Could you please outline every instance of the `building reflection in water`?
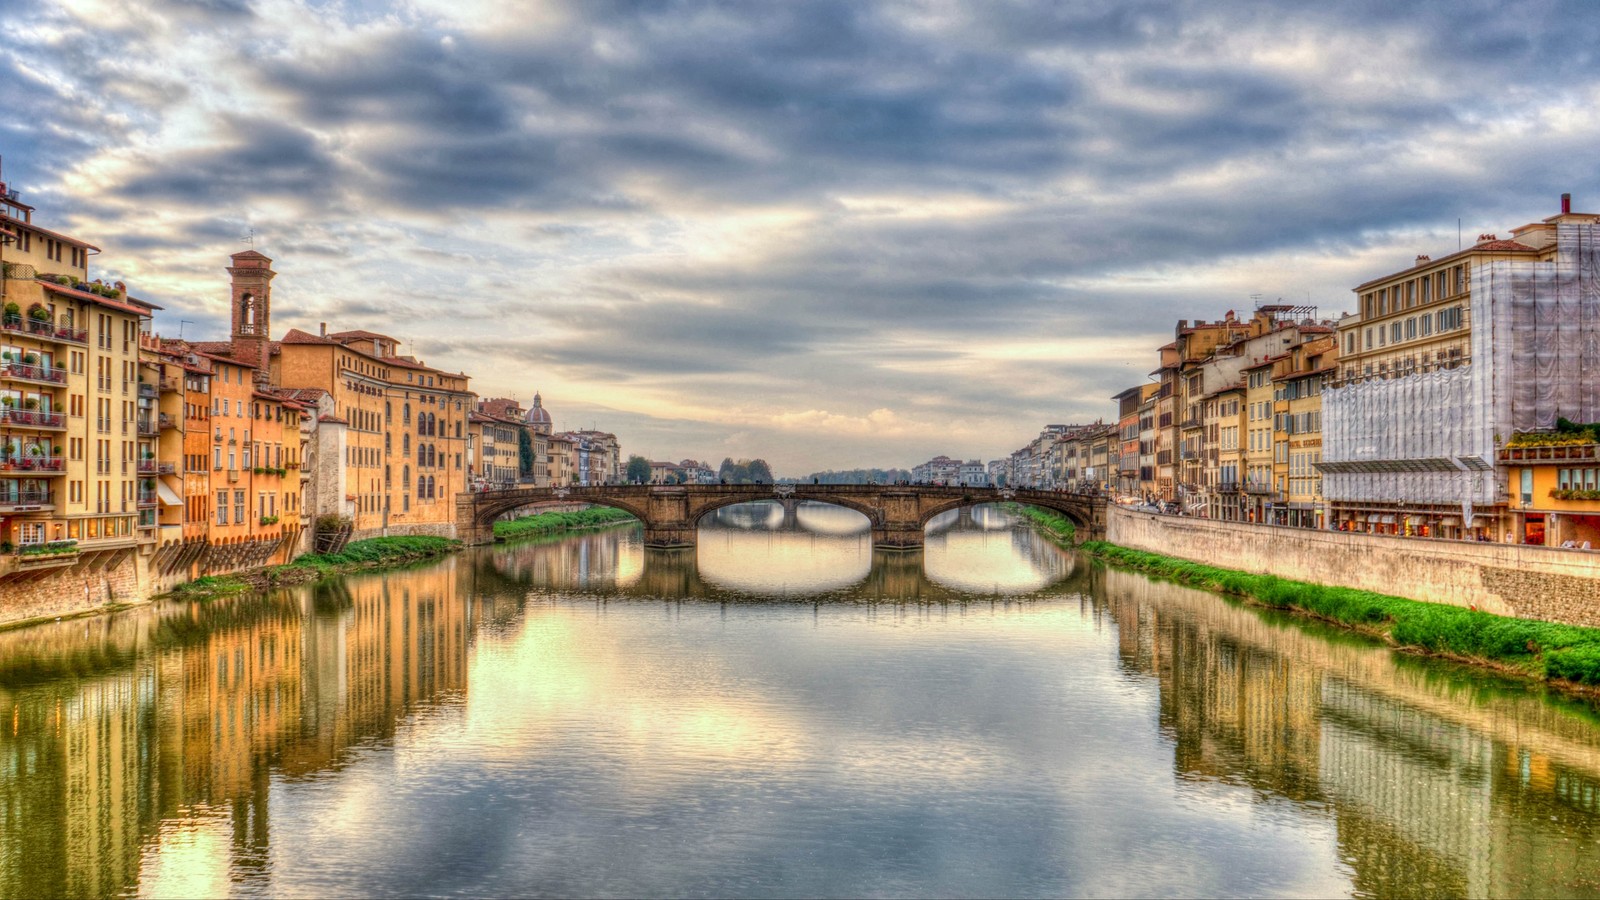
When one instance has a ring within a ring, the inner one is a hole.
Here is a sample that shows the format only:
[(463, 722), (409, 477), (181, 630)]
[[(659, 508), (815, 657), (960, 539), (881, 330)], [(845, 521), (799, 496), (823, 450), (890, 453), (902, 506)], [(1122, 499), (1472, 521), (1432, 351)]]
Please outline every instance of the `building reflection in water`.
[(1399, 657), (1384, 648), (1261, 611), (1245, 609), (1199, 592), (1109, 570), (1094, 593), (1117, 624), (1120, 662), (1131, 673), (1156, 678), (1162, 728), (1172, 741), (1178, 778), (1237, 782), (1270, 797), (1285, 798), (1334, 818), (1341, 859), (1350, 870), (1355, 893), (1365, 896), (1595, 896), (1600, 890), (1600, 738), (1593, 709), (1432, 661)]
[[(0, 633), (0, 897), (126, 894), (214, 894), (271, 877), (273, 783), (335, 778), (356, 758), (384, 751), (408, 719), (419, 727), (465, 707), (474, 640), (512, 641), (542, 603), (659, 601), (784, 602), (774, 583), (840, 603), (981, 603), (998, 595), (1094, 617), (1125, 683), (1152, 696), (1179, 790), (1245, 789), (1253, 799), (1331, 824), (1341, 865), (1356, 893), (1369, 896), (1598, 895), (1600, 881), (1600, 729), (1592, 707), (1437, 663), (1398, 656), (1371, 643), (1171, 585), (1086, 565), (991, 510), (935, 521), (924, 554), (873, 553), (862, 529), (830, 508), (766, 506), (720, 512), (695, 551), (645, 551), (636, 528), (612, 530), (467, 554), (434, 566), (347, 579), (300, 590), (200, 604), (166, 604), (105, 617)], [(802, 528), (776, 537), (761, 527)]]
[[(313, 589), (198, 604), (168, 604), (96, 619), (66, 622), (1, 634), (0, 709), (0, 896), (99, 896), (120, 893), (162, 867), (163, 821), (219, 822), (227, 836), (225, 857), (204, 853), (190, 863), (212, 867), (223, 884), (265, 871), (269, 841), (268, 788), (270, 775), (307, 776), (338, 767), (351, 747), (392, 736), (398, 721), (421, 705), (461, 700), (470, 625), (455, 585), (455, 562), (432, 568), (352, 579)], [(196, 872), (187, 870), (181, 883), (195, 885)]]

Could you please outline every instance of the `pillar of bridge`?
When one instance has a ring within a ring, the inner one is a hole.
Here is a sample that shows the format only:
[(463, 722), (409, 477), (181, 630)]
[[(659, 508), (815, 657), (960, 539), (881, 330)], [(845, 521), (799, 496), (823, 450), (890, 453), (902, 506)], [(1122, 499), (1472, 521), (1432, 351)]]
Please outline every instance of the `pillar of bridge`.
[(647, 548), (660, 549), (693, 548), (697, 541), (697, 529), (693, 524), (682, 522), (659, 524), (646, 523), (644, 530), (644, 543)]
[(881, 525), (875, 525), (872, 530), (874, 550), (895, 551), (920, 551), (924, 544), (924, 530), (921, 524), (916, 522), (895, 522), (891, 521)]

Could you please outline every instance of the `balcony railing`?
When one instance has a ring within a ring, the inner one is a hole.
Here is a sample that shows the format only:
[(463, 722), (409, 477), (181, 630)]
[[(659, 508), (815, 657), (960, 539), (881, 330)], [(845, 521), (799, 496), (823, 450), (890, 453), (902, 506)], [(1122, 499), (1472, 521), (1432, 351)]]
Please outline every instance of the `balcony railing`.
[(1246, 493), (1254, 495), (1270, 495), (1274, 492), (1272, 485), (1268, 483), (1247, 482), (1244, 488)]
[(65, 415), (60, 413), (21, 409), (0, 406), (0, 423), (31, 428), (65, 430)]
[(167, 413), (158, 413), (158, 425), (160, 429), (170, 429), (176, 427), (177, 421), (175, 417)]
[(1600, 444), (1585, 444), (1510, 446), (1501, 447), (1498, 453), (1498, 458), (1501, 463), (1539, 463), (1594, 462), (1600, 459)]
[(161, 475), (176, 475), (176, 464), (172, 462), (159, 462), (157, 465), (157, 473)]
[(156, 491), (152, 490), (140, 490), (137, 495), (137, 505), (140, 507), (153, 507), (159, 504)]
[(139, 475), (153, 475), (158, 473), (158, 463), (154, 458), (138, 460), (136, 470)]
[(141, 381), (138, 385), (138, 397), (157, 398), (158, 390), (156, 386), (147, 382)]
[(57, 325), (52, 322), (19, 317), (7, 317), (0, 320), (0, 331), (23, 334), (36, 339), (54, 341), (66, 341), (83, 344), (87, 344), (87, 330), (74, 329), (66, 325)]
[(174, 374), (164, 374), (160, 376), (158, 387), (160, 392), (176, 392), (183, 389), (183, 384), (181, 376)]
[(1222, 481), (1217, 486), (1217, 492), (1225, 494), (1230, 494), (1237, 493), (1240, 488), (1239, 483), (1234, 481)]
[(142, 416), (137, 419), (137, 431), (140, 436), (154, 436), (158, 434), (158, 426), (156, 421), (151, 418)]
[(0, 378), (29, 381), (55, 385), (65, 383), (68, 377), (65, 368), (14, 362), (0, 364)]
[(64, 459), (59, 456), (30, 455), (24, 454), (0, 458), (0, 475), (29, 475), (37, 473), (58, 473), (64, 471)]
[(1203, 421), (1199, 416), (1191, 416), (1183, 419), (1180, 424), (1180, 427), (1185, 429), (1202, 427)]
[(20, 507), (39, 507), (53, 505), (54, 499), (52, 492), (47, 489), (33, 489), (8, 491), (0, 490), (0, 509), (15, 511)]

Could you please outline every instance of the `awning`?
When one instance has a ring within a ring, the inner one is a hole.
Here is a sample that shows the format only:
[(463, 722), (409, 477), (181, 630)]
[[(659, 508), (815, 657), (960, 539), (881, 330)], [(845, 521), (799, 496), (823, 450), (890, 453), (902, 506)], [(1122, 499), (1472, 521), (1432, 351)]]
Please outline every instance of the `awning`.
[(1439, 519), (1438, 524), (1445, 527), (1455, 527), (1461, 524), (1460, 518), (1455, 516), (1446, 516)]
[(168, 487), (164, 481), (156, 479), (156, 487), (158, 496), (162, 503), (169, 506), (183, 506), (183, 500), (172, 488)]
[(1396, 517), (1392, 514), (1385, 514), (1377, 517), (1378, 521), (1384, 524), (1396, 524)]

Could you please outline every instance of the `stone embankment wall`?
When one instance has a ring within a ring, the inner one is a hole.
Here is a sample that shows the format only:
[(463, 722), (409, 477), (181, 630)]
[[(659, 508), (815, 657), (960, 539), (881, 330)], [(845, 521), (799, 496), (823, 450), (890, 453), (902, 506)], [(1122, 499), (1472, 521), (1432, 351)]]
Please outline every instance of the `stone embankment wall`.
[(0, 585), (0, 625), (27, 620), (69, 616), (119, 603), (135, 602), (142, 599), (137, 561), (130, 550), (111, 555), (83, 561), (72, 566), (39, 573), (38, 577), (9, 581)]
[(1113, 507), (1108, 511), (1107, 540), (1120, 546), (1182, 558), (1221, 567), (1303, 581), (1361, 589), (1423, 601), (1473, 607), (1498, 614), (1600, 627), (1600, 553), (1534, 546), (1450, 541), (1324, 531), (1151, 514)]

